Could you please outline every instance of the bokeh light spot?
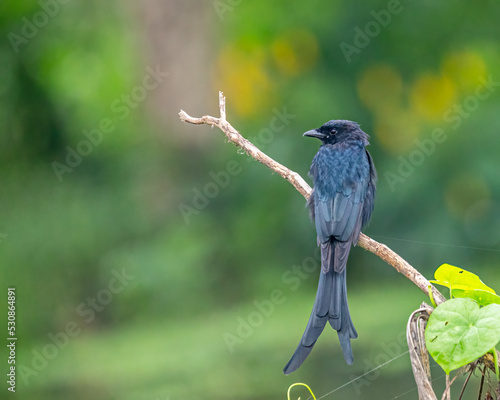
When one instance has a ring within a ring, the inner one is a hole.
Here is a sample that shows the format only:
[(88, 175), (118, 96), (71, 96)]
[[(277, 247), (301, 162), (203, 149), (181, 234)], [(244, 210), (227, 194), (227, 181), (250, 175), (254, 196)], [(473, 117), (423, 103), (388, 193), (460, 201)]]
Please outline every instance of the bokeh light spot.
[(442, 65), (443, 74), (450, 77), (457, 85), (460, 91), (465, 94), (471, 94), (480, 83), (480, 78), (486, 76), (487, 72), (487, 68), (483, 59), (479, 54), (471, 51), (464, 51), (462, 52), (456, 52), (447, 54), (444, 59)]
[(403, 89), (403, 85), (401, 77), (397, 70), (389, 65), (377, 65), (368, 68), (359, 79), (357, 83), (357, 88), (358, 94), (362, 102), (371, 110), (377, 113), (382, 113), (387, 114), (387, 109), (393, 109), (400, 105)]
[(246, 48), (234, 44), (228, 46), (221, 51), (217, 59), (214, 86), (216, 90), (222, 90), (231, 100), (232, 106), (239, 115), (245, 117), (250, 117), (268, 108), (272, 91), (272, 83), (266, 70), (266, 58), (264, 50), (257, 45)]
[(420, 116), (429, 121), (434, 122), (442, 121), (444, 112), (450, 108), (456, 100), (457, 96), (457, 90), (453, 81), (448, 76), (440, 76), (428, 74), (424, 74), (417, 79), (411, 90), (411, 102), (413, 111)]
[(292, 30), (278, 37), (272, 44), (272, 53), (276, 64), (281, 73), (288, 76), (294, 76), (311, 68), (317, 63), (319, 51), (317, 40), (315, 36), (309, 32), (304, 30)]
[(411, 113), (400, 110), (395, 110), (391, 117), (387, 117), (377, 118), (374, 129), (375, 133), (380, 145), (387, 151), (393, 154), (398, 155), (406, 152), (415, 147), (415, 141), (418, 137), (420, 132), (418, 121)]

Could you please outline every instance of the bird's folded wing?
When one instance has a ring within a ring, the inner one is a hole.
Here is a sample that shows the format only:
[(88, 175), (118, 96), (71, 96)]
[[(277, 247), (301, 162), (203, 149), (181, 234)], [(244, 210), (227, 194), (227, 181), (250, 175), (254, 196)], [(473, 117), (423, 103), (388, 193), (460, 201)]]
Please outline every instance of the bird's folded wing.
[(313, 196), (314, 208), (313, 212), (319, 243), (326, 243), (332, 236), (337, 242), (335, 248), (335, 270), (340, 273), (345, 267), (350, 248), (352, 244), (357, 242), (361, 229), (364, 203), (368, 187), (368, 182), (366, 178), (357, 182), (346, 185), (338, 190), (334, 196), (323, 193), (316, 188), (311, 196)]

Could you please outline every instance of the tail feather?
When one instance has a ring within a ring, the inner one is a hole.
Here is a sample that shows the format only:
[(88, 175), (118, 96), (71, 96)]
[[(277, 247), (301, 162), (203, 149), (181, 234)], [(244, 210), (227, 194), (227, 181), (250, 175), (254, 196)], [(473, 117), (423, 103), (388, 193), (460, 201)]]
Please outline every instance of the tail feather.
[(350, 316), (347, 299), (346, 278), (346, 271), (344, 267), (341, 272), (336, 272), (334, 265), (335, 243), (333, 239), (321, 245), (322, 261), (322, 265), (317, 294), (311, 315), (301, 340), (295, 352), (283, 370), (287, 375), (297, 370), (309, 355), (317, 340), (323, 331), (328, 320), (333, 329), (337, 330), (341, 347), (345, 360), (349, 365), (353, 363), (353, 357), (350, 339), (356, 338), (357, 334)]
[(340, 330), (342, 326), (343, 302), (342, 304), (344, 287), (343, 283), (345, 280), (345, 270), (341, 273), (336, 273), (332, 268), (333, 272), (334, 280), (332, 288), (332, 292), (330, 296), (329, 321), (332, 328), (336, 330)]

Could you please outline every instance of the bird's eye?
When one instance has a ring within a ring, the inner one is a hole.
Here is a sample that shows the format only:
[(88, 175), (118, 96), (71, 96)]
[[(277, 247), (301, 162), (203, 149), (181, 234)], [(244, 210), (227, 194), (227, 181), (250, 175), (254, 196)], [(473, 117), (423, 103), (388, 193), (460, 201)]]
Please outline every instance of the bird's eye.
[(331, 129), (330, 134), (332, 135), (334, 135), (338, 132), (334, 129)]

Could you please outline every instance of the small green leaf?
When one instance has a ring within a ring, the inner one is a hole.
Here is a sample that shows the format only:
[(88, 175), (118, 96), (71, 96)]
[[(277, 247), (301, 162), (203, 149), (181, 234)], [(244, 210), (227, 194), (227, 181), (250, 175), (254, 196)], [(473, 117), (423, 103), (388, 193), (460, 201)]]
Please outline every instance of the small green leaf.
[(460, 298), (446, 301), (438, 306), (431, 314), (425, 332), (425, 338), (428, 351), (434, 359), (448, 375), (451, 371), (463, 366), (477, 359), (493, 348), (500, 340), (500, 304), (491, 304), (481, 308), (474, 300), (467, 298)]
[(435, 279), (429, 282), (448, 287), (453, 290), (457, 289), (466, 290), (474, 290), (478, 289), (495, 294), (495, 291), (483, 283), (477, 275), (465, 270), (448, 264), (443, 264), (436, 270), (434, 275)]
[(455, 298), (470, 298), (474, 300), (481, 306), (485, 306), (491, 304), (500, 304), (500, 296), (487, 291), (477, 289), (475, 290), (468, 290), (458, 289), (452, 288), (452, 296)]

